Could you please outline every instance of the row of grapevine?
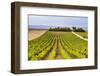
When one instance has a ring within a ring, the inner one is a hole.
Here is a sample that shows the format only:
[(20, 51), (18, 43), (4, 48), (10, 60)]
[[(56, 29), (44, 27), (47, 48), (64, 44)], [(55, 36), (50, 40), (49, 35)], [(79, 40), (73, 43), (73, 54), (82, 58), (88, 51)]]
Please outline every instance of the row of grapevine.
[(55, 43), (47, 59), (50, 60), (55, 59), (56, 55), (57, 44), (57, 40), (55, 38)]
[[(53, 37), (51, 35), (45, 34), (45, 35), (40, 38), (39, 37), (36, 41), (34, 40), (30, 41), (29, 47), (28, 50), (29, 51), (28, 56), (29, 60), (39, 60), (43, 59), (45, 55), (49, 52), (52, 47), (54, 43)], [(33, 43), (32, 44), (32, 42), (33, 42)], [(31, 46), (33, 47), (30, 47)]]
[[(77, 42), (75, 45), (71, 44), (72, 41), (75, 43), (75, 41), (72, 40), (70, 40), (71, 38), (70, 39), (67, 39), (67, 37), (64, 38), (64, 36), (62, 38), (61, 42), (64, 49), (67, 50), (67, 52), (69, 52), (69, 54), (71, 54), (71, 56), (74, 56), (74, 58), (86, 58), (87, 57), (87, 49), (86, 49), (86, 46), (84, 50), (84, 47), (82, 47), (82, 49), (79, 49), (79, 47), (81, 47), (80, 43), (78, 44)], [(79, 47), (72, 47), (76, 45), (80, 45)], [(80, 40), (78, 37), (77, 41)], [(66, 35), (65, 35), (66, 36)], [(69, 40), (70, 40), (70, 41)], [(81, 40), (82, 41), (82, 40)], [(82, 42), (81, 42), (82, 43)]]
[(28, 59), (31, 60), (42, 60), (46, 59), (48, 60), (52, 60), (57, 58), (57, 55), (60, 55), (62, 59), (68, 59), (83, 58), (87, 58), (88, 56), (88, 49), (87, 47), (88, 45), (86, 41), (82, 40), (76, 36), (74, 35), (70, 32), (51, 32), (49, 31), (47, 32), (41, 36), (35, 39), (28, 42)]

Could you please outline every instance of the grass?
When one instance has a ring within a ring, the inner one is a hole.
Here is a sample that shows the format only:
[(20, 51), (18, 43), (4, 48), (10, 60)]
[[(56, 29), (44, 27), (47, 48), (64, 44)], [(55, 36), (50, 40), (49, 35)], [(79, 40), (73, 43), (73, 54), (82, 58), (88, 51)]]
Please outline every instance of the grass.
[(88, 38), (88, 33), (86, 32), (75, 32), (85, 38)]

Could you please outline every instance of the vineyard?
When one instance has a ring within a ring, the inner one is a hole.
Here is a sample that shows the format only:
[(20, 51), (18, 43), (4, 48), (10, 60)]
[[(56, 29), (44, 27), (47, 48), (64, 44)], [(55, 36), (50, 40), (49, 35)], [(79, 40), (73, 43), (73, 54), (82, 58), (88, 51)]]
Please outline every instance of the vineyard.
[(32, 40), (28, 41), (28, 60), (34, 61), (37, 60), (48, 60), (63, 59), (74, 59), (87, 58), (88, 56), (88, 42), (81, 39), (73, 34), (71, 33), (73, 32), (60, 32), (48, 31), (44, 33), (44, 34), (37, 38)]

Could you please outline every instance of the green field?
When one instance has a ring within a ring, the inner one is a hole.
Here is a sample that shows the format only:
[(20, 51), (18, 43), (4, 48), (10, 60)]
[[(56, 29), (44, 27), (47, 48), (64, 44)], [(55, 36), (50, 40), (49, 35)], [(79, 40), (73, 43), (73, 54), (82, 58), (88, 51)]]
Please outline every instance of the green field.
[[(35, 39), (28, 41), (28, 60), (34, 61), (37, 60), (48, 60), (63, 59), (79, 59), (88, 58), (88, 41), (83, 40), (73, 34), (71, 33), (73, 32), (60, 32), (48, 31), (41, 36)], [(83, 36), (83, 34), (81, 31), (80, 34), (81, 36), (81, 32)]]
[(86, 32), (75, 32), (85, 38), (88, 38), (88, 33)]

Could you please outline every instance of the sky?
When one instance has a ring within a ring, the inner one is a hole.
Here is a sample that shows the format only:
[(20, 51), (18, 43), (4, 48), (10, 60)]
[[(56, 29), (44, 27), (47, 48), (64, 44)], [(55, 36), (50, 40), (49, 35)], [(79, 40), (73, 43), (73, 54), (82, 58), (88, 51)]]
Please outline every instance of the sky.
[(39, 28), (43, 29), (47, 29), (51, 27), (53, 28), (56, 27), (74, 27), (72, 26), (78, 27), (82, 27), (87, 28), (88, 24), (88, 17), (80, 17), (76, 16), (78, 17), (72, 16), (51, 16), (37, 15), (29, 15), (28, 18), (29, 19), (28, 22), (28, 27), (30, 28), (37, 29), (41, 29)]

